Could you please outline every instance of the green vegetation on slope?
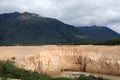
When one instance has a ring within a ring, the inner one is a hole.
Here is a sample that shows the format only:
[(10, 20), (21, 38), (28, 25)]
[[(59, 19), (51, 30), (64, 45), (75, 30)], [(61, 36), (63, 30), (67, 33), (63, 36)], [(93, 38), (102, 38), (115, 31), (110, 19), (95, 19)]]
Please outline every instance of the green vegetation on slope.
[(0, 61), (0, 77), (2, 80), (6, 80), (8, 78), (14, 79), (29, 80), (106, 80), (108, 79), (104, 79), (101, 77), (95, 77), (91, 75), (90, 76), (86, 76), (82, 75), (78, 78), (70, 78), (72, 79), (68, 78), (61, 78), (63, 77), (59, 78), (61, 77), (57, 78), (53, 78), (45, 74), (40, 74), (36, 72), (34, 72), (27, 70), (19, 68), (16, 67), (13, 63), (14, 62), (12, 62), (8, 60), (9, 61)]
[(120, 45), (120, 38), (116, 39), (115, 39), (104, 41), (98, 43), (96, 44), (105, 45)]
[(0, 14), (0, 45), (33, 45), (50, 44), (57, 44), (64, 43), (77, 42), (81, 40), (82, 38), (78, 36), (82, 36), (79, 31), (78, 29), (73, 26), (65, 24), (62, 22), (58, 20), (50, 18), (42, 17), (38, 16), (35, 14), (24, 12), (26, 13), (12, 13), (4, 14)]
[(40, 74), (36, 72), (34, 72), (20, 68), (18, 68), (10, 61), (0, 61), (0, 77), (10, 78), (15, 79), (28, 80), (40, 80), (38, 79), (43, 80), (52, 80), (52, 78), (44, 74)]
[(66, 24), (56, 19), (44, 17), (42, 17), (37, 14), (25, 12), (23, 13), (13, 12), (15, 13), (0, 14), (0, 46), (4, 46), (13, 45), (11, 46), (18, 45), (42, 45), (57, 44), (61, 44), (74, 43), (79, 42), (92, 40), (93, 41), (99, 41), (111, 39), (120, 37), (120, 34), (117, 33), (106, 27), (100, 27), (102, 26), (96, 27), (97, 26), (91, 27), (80, 27), (78, 28), (71, 25)]
[(73, 43), (72, 45), (90, 45), (88, 44), (97, 45), (120, 45), (120, 38), (115, 39), (109, 40), (97, 42), (93, 41), (85, 41), (77, 43)]

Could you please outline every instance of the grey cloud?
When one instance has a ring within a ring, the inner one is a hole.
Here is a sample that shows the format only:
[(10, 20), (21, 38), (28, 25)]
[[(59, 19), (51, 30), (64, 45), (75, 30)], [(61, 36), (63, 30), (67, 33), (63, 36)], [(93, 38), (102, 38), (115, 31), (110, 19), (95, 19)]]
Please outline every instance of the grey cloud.
[(0, 0), (0, 13), (11, 12), (17, 11), (22, 12), (29, 11), (27, 12), (37, 13), (43, 16), (49, 17), (56, 18), (68, 24), (75, 25), (75, 26), (92, 25), (101, 25), (108, 26), (116, 31), (120, 33), (120, 0)]

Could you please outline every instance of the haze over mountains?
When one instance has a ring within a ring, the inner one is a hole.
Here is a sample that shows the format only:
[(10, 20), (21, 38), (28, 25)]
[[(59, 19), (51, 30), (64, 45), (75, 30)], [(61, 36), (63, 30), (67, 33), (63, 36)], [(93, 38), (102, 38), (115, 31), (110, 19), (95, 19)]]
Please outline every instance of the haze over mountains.
[(120, 37), (120, 35), (117, 33), (113, 31), (106, 27), (82, 27), (78, 28), (71, 25), (66, 24), (56, 19), (49, 18), (45, 17), (42, 17), (37, 14), (31, 13), (26, 12), (22, 13), (15, 12), (15, 13), (0, 14), (0, 45), (22, 45), (26, 44), (30, 45), (35, 44), (56, 44), (73, 43), (83, 41), (87, 41), (91, 40), (96, 41), (106, 40)]
[(80, 31), (81, 33), (82, 31), (82, 34), (91, 40), (95, 41), (93, 40), (98, 41), (106, 40), (113, 39), (119, 37), (120, 37), (120, 34), (119, 34), (116, 32), (112, 30), (107, 27), (103, 26), (97, 26), (93, 25), (95, 26), (88, 26), (78, 27)]

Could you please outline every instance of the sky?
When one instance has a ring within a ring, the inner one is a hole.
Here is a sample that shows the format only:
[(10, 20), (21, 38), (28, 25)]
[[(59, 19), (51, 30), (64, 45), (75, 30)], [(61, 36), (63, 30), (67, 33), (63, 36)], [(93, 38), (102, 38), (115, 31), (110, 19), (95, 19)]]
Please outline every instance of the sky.
[(54, 18), (58, 19), (63, 22), (67, 24), (73, 25), (78, 27), (81, 26), (89, 26), (94, 25), (103, 26), (107, 26), (117, 32), (120, 33), (120, 0), (0, 0), (0, 11), (1, 15), (3, 13), (20, 12), (27, 12), (36, 13), (40, 15), (41, 16)]

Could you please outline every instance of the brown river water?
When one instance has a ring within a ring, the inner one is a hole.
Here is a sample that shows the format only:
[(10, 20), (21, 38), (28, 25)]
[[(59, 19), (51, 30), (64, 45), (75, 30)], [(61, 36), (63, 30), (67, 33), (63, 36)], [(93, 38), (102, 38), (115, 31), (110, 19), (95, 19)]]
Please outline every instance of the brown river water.
[(104, 74), (96, 74), (92, 73), (80, 72), (70, 71), (66, 71), (62, 73), (59, 75), (54, 77), (66, 77), (71, 78), (78, 77), (82, 74), (87, 75), (85, 76), (92, 75), (93, 75), (97, 77), (101, 77), (112, 80), (120, 80), (120, 76), (116, 76)]

